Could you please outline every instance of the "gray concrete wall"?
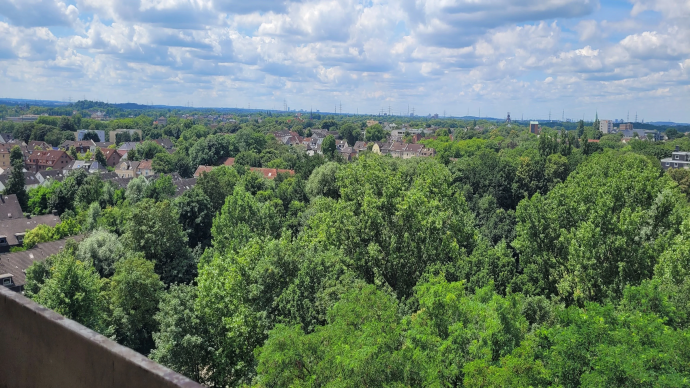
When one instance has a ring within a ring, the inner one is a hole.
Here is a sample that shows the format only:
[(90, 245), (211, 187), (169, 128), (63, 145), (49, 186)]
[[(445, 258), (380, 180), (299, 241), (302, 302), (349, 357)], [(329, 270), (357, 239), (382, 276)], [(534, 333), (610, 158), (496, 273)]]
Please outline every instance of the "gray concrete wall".
[(120, 345), (85, 327), (35, 303), (22, 295), (0, 286), (0, 387), (5, 388), (38, 387), (74, 388), (99, 387), (103, 388), (120, 387), (136, 388), (175, 387), (201, 387), (201, 385), (154, 362), (140, 354)]

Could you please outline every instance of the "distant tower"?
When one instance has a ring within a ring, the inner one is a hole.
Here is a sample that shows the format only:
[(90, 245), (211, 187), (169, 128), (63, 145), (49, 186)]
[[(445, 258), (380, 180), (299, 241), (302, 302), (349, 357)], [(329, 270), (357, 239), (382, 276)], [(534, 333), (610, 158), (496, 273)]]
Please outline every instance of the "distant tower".
[(511, 119), (510, 112), (508, 112), (507, 115), (506, 122), (507, 124), (511, 124)]

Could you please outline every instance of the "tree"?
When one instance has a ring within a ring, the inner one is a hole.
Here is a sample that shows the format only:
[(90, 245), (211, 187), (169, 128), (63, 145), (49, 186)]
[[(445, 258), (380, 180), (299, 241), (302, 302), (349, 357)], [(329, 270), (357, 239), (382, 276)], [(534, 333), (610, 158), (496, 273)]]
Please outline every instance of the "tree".
[(200, 244), (207, 246), (210, 244), (211, 230), (214, 214), (211, 201), (199, 188), (195, 187), (194, 189), (186, 191), (173, 202), (180, 216), (180, 222), (189, 239), (189, 247), (195, 247)]
[(8, 195), (15, 194), (22, 209), (28, 209), (28, 195), (25, 188), (25, 178), (23, 170), (24, 169), (23, 154), (19, 146), (15, 146), (11, 148), (10, 157), (10, 164), (12, 168), (11, 174), (4, 191), (4, 195)]
[(95, 142), (99, 142), (101, 141), (99, 136), (97, 132), (93, 131), (87, 131), (84, 135), (82, 140), (84, 141), (88, 141), (91, 140)]
[(104, 332), (105, 328), (103, 324), (104, 304), (101, 294), (101, 282), (98, 275), (91, 265), (77, 260), (70, 253), (62, 253), (52, 258), (52, 264), (48, 276), (37, 295), (33, 296), (35, 301), (65, 317), (76, 321), (94, 330)]
[(578, 124), (577, 133), (577, 137), (582, 139), (585, 132), (585, 130), (584, 121), (582, 120), (580, 120)]
[(198, 179), (196, 187), (200, 189), (209, 199), (211, 203), (211, 211), (214, 216), (219, 212), (225, 203), (227, 197), (232, 195), (237, 182), (241, 179), (235, 168), (224, 166), (220, 166), (202, 174)]
[(205, 383), (203, 371), (211, 364), (212, 356), (212, 349), (208, 344), (208, 323), (196, 312), (195, 305), (197, 297), (197, 290), (195, 286), (183, 284), (179, 285), (172, 285), (169, 290), (161, 295), (159, 310), (154, 316), (161, 331), (153, 334), (155, 346), (150, 355), (151, 359), (199, 382)]
[(335, 199), (339, 198), (339, 189), (336, 181), (336, 177), (338, 170), (338, 164), (334, 162), (330, 162), (315, 169), (310, 176), (305, 189), (308, 196), (313, 199), (319, 196), (324, 196)]
[(131, 180), (127, 185), (125, 196), (131, 204), (135, 204), (142, 200), (142, 199), (146, 198), (147, 190), (149, 183), (147, 179), (142, 175)]
[(155, 263), (155, 270), (165, 284), (180, 283), (186, 283), (194, 279), (196, 271), (196, 264), (187, 245), (188, 238), (179, 221), (179, 216), (176, 210), (169, 201), (156, 202), (150, 199), (144, 199), (137, 204), (128, 218), (125, 228), (125, 233), (122, 237), (123, 244), (127, 249), (144, 254), (144, 258)]
[(126, 252), (123, 246), (116, 235), (104, 229), (97, 229), (81, 242), (75, 254), (77, 260), (90, 263), (101, 277), (110, 277), (114, 274), (116, 263), (124, 259)]
[(134, 256), (120, 261), (115, 264), (115, 272), (110, 282), (109, 297), (111, 316), (111, 321), (114, 327), (114, 333), (119, 343), (147, 355), (154, 346), (152, 334), (159, 328), (154, 316), (157, 310), (160, 297), (163, 291), (163, 283), (159, 280), (159, 276), (154, 271), (154, 264), (142, 258)]
[(211, 135), (196, 142), (189, 152), (190, 161), (194, 167), (201, 165), (216, 165), (221, 158), (231, 156), (230, 151), (230, 143), (228, 138), (223, 135)]
[(103, 153), (101, 149), (99, 148), (98, 147), (95, 153), (95, 161), (99, 163), (101, 166), (106, 167), (107, 167), (107, 162)]
[(72, 158), (73, 160), (77, 160), (78, 158), (78, 153), (75, 146), (70, 146), (69, 150), (68, 148), (68, 153)]
[(372, 141), (378, 141), (383, 140), (386, 136), (382, 126), (379, 124), (375, 124), (371, 126), (370, 126), (365, 129), (365, 139), (367, 142)]
[(342, 138), (345, 139), (350, 146), (354, 146), (355, 143), (359, 138), (361, 130), (354, 125), (355, 124), (350, 123), (346, 123), (341, 126), (339, 131)]
[[(60, 119), (58, 126), (61, 132), (62, 131), (70, 132), (74, 132), (78, 129), (77, 128), (73, 122), (69, 117), (63, 116)], [(99, 140), (94, 140), (97, 141), (101, 141)], [(86, 140), (88, 139), (83, 139)]]
[(322, 145), (322, 150), (323, 154), (329, 158), (334, 158), (336, 150), (336, 146), (335, 139), (333, 135), (329, 135), (323, 140)]
[[(608, 152), (590, 157), (563, 183), (544, 196), (537, 194), (530, 199), (522, 201), (517, 209), (517, 236), (513, 244), (520, 254), (520, 264), (523, 273), (519, 280), (519, 286), (527, 295), (557, 295), (567, 302), (581, 305), (587, 301), (601, 301), (607, 298), (618, 299), (627, 285), (638, 285), (645, 279), (651, 278), (655, 264), (664, 247), (679, 230), (683, 204), (682, 195), (671, 183), (667, 176), (659, 177), (658, 162), (654, 163), (645, 157), (631, 153), (620, 155)], [(647, 225), (655, 225), (648, 229)]]

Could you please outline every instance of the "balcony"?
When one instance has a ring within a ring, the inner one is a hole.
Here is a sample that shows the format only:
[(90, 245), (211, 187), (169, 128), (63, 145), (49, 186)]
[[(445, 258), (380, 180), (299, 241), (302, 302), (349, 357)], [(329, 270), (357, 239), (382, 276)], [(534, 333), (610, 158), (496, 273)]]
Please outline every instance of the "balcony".
[(142, 355), (122, 346), (83, 326), (35, 303), (22, 295), (0, 285), (0, 387), (35, 387), (78, 388), (87, 387), (170, 388), (177, 387), (194, 388), (202, 386), (183, 376), (150, 360)]

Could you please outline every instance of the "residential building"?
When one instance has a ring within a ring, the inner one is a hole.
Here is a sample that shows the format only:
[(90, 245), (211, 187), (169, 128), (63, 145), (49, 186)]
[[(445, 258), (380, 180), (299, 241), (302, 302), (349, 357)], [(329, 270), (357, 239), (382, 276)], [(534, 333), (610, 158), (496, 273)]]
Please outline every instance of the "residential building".
[(76, 141), (82, 141), (87, 133), (91, 132), (95, 132), (98, 136), (99, 140), (97, 141), (101, 142), (105, 142), (106, 140), (105, 131), (101, 130), (79, 130), (75, 132), (75, 137)]
[(538, 122), (536, 121), (531, 121), (530, 124), (530, 133), (532, 133), (538, 135), (540, 134), (541, 130)]
[(94, 160), (87, 161), (77, 160), (73, 160), (63, 169), (67, 172), (72, 171), (80, 169), (83, 169), (89, 173), (102, 173), (107, 171), (106, 166), (102, 165), (98, 162)]
[(209, 172), (215, 167), (213, 166), (206, 166), (200, 165), (195, 172), (194, 175), (195, 178), (199, 178), (202, 174)]
[(104, 155), (106, 161), (106, 165), (109, 167), (115, 167), (120, 161), (122, 157), (117, 151), (117, 150), (109, 148), (100, 148), (102, 152)]
[(161, 145), (164, 149), (168, 150), (172, 150), (174, 146), (174, 144), (170, 139), (164, 138), (160, 138), (162, 139), (158, 139), (152, 140), (159, 145)]
[(121, 161), (115, 169), (115, 173), (122, 178), (134, 178), (139, 165), (139, 161)]
[(65, 151), (61, 150), (52, 150), (50, 151), (40, 151), (32, 153), (25, 162), (27, 170), (34, 173), (40, 171), (50, 168), (54, 170), (57, 169), (63, 169), (72, 161), (72, 157)]
[(357, 141), (353, 147), (354, 151), (358, 154), (364, 151), (366, 151), (368, 150), (368, 146), (367, 142), (361, 141)]
[(18, 218), (24, 218), (22, 209), (15, 194), (5, 195), (7, 196), (0, 195), (0, 221), (9, 219)]
[(68, 151), (71, 147), (75, 147), (76, 151), (80, 154), (84, 154), (87, 152), (91, 152), (93, 155), (98, 147), (95, 142), (91, 140), (87, 140), (85, 141), (66, 141), (61, 144), (60, 148), (66, 151)]
[(136, 171), (136, 175), (139, 176), (143, 176), (148, 177), (154, 175), (154, 172), (152, 168), (152, 161), (150, 160), (142, 160), (144, 161), (140, 161)]
[(141, 130), (137, 129), (118, 129), (109, 132), (109, 142), (114, 143), (118, 142), (117, 141), (117, 135), (120, 134), (125, 133), (125, 132), (129, 133), (130, 137), (134, 135), (134, 132), (138, 134), (140, 139), (143, 139), (143, 133)]
[(158, 118), (154, 124), (160, 125), (162, 126), (166, 126), (167, 124), (167, 118), (166, 118), (162, 116)]
[(46, 171), (41, 171), (36, 174), (36, 178), (41, 185), (49, 185), (52, 181), (56, 181), (61, 182), (65, 179), (65, 170), (48, 170)]
[(15, 139), (14, 138), (13, 134), (9, 133), (0, 133), (0, 143), (2, 143), (3, 144), (11, 141)]
[(661, 159), (661, 165), (664, 170), (670, 169), (683, 168), (690, 168), (690, 152), (680, 151), (680, 147), (676, 146), (675, 150), (670, 158)]
[(9, 253), (0, 256), (0, 273), (11, 275), (12, 282), (11, 286), (7, 284), (2, 284), (14, 291), (19, 292), (23, 291), (26, 279), (26, 270), (35, 262), (44, 260), (50, 256), (58, 253), (63, 249), (68, 239), (72, 239), (78, 242), (82, 240), (84, 236), (75, 236), (69, 238), (50, 242), (40, 243), (28, 250), (19, 252)]
[(609, 134), (613, 133), (613, 121), (611, 120), (601, 120), (600, 122), (600, 126), (599, 130), (604, 134)]
[(60, 218), (56, 215), (49, 215), (33, 216), (29, 218), (20, 217), (10, 219), (0, 220), (0, 252), (8, 252), (10, 248), (23, 245), (23, 240), (26, 233), (39, 225), (46, 225), (54, 228), (60, 222)]
[(621, 123), (619, 126), (619, 131), (630, 130), (631, 132), (634, 128), (633, 127), (633, 123)]
[(52, 150), (53, 146), (48, 143), (44, 141), (30, 141), (27, 147), (30, 150)]

